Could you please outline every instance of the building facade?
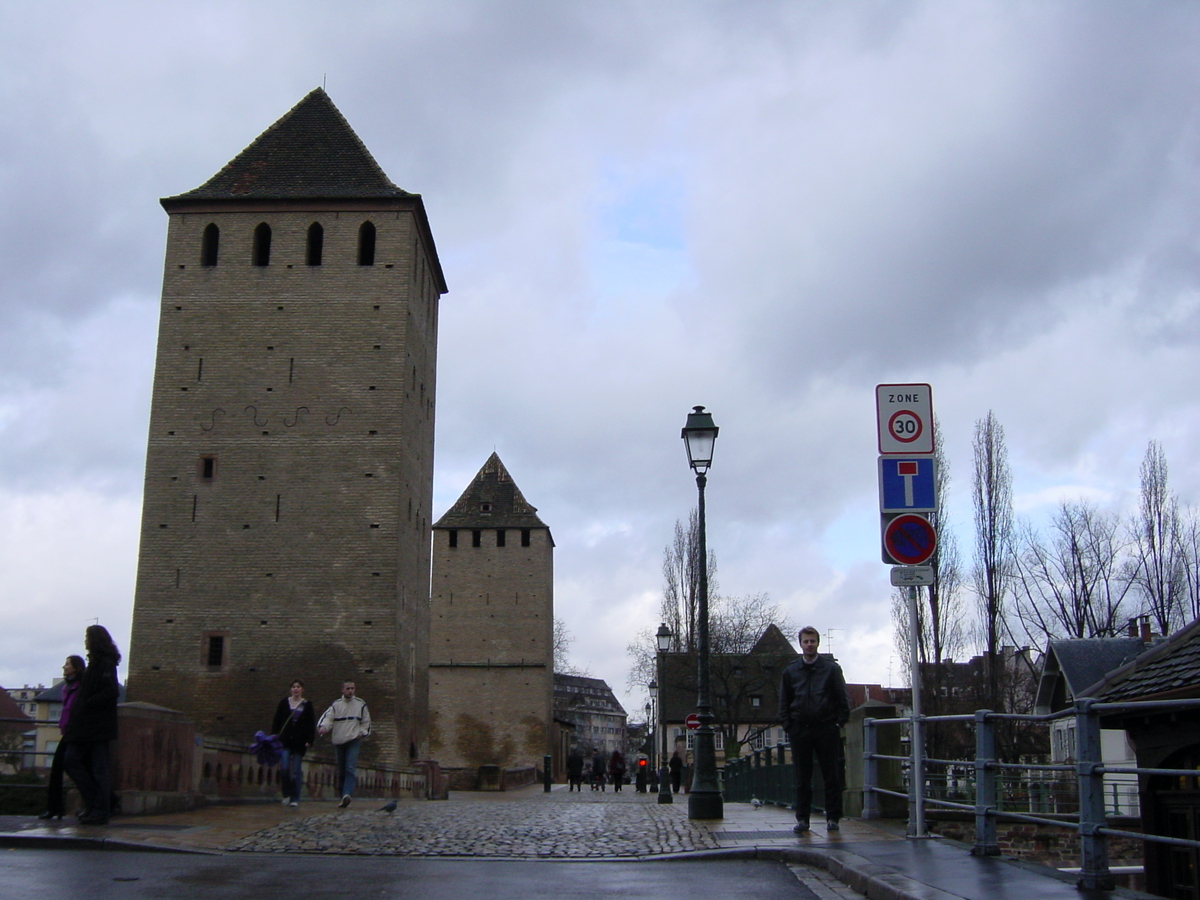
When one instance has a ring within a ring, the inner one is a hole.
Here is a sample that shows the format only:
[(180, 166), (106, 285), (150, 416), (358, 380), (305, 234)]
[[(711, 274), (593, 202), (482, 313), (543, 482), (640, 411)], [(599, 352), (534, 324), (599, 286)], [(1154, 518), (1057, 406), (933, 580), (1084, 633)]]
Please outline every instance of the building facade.
[(572, 735), (574, 744), (584, 755), (600, 751), (607, 757), (615, 750), (627, 757), (630, 747), (626, 712), (607, 683), (601, 679), (574, 675), (554, 674), (554, 712), (557, 719), (570, 722), (575, 726)]
[(430, 667), (431, 753), (445, 769), (469, 779), (481, 765), (542, 767), (544, 755), (551, 753), (553, 674), (553, 538), (534, 507), (528, 503), (497, 455), (493, 453), (455, 504), (433, 525), (432, 597), (430, 611)]
[(376, 734), (362, 747), (365, 761), (399, 764), (427, 753), (428, 600), (438, 305), (446, 287), (421, 197), (393, 185), (322, 89), (314, 90), (203, 186), (161, 202), (169, 217), (129, 667), (129, 698), (187, 712), (202, 733), (246, 740), (263, 725), (293, 678), (301, 678), (318, 708), (335, 699), (343, 679), (353, 679), (372, 712)]

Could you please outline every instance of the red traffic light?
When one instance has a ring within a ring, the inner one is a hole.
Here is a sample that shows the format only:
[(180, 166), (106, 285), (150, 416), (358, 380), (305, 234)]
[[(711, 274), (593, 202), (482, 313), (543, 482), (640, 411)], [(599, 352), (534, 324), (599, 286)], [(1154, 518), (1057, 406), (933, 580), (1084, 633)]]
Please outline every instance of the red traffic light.
[(639, 759), (638, 763), (639, 767), (645, 767), (649, 764), (648, 763), (646, 759)]

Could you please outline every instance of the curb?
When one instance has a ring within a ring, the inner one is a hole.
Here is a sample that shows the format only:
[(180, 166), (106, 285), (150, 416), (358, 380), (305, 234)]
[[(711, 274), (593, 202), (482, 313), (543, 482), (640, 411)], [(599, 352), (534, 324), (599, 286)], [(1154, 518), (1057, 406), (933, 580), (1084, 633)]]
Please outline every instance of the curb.
[(199, 855), (222, 855), (217, 851), (211, 851), (194, 848), (171, 847), (162, 845), (146, 844), (105, 837), (98, 837), (31, 835), (24, 835), (17, 833), (0, 834), (0, 848), (14, 849), (67, 850), (100, 850), (114, 852), (134, 852), (169, 853)]

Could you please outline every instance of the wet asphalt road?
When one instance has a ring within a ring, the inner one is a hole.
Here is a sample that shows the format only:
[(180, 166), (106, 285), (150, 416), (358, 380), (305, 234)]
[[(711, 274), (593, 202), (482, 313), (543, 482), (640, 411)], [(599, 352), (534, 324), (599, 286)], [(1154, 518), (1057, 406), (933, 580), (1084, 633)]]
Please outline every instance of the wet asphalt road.
[(252, 900), (291, 900), (297, 896), (310, 900), (410, 900), (590, 900), (652, 898), (656, 900), (694, 900), (698, 897), (762, 896), (780, 900), (816, 900), (816, 895), (798, 881), (784, 863), (764, 861), (716, 861), (564, 862), (395, 859), (340, 857), (282, 857), (274, 855), (235, 855), (207, 856), (133, 852), (0, 850), (0, 896), (5, 900), (67, 900), (83, 896), (93, 900)]

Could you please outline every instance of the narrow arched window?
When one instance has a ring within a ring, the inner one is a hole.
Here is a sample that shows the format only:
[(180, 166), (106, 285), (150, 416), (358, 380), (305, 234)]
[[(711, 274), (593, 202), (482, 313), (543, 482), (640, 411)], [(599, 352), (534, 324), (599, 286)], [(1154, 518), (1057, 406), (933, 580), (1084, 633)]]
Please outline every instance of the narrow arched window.
[(320, 266), (322, 262), (323, 234), (323, 228), (320, 223), (314, 222), (309, 226), (307, 234), (307, 240), (306, 263), (310, 266)]
[(253, 265), (262, 267), (269, 266), (271, 245), (271, 227), (264, 222), (257, 226), (254, 233), (253, 254)]
[(368, 221), (363, 223), (359, 230), (358, 253), (358, 266), (373, 266), (375, 262), (376, 230), (374, 224)]
[(217, 266), (219, 245), (219, 228), (213, 223), (209, 223), (205, 228), (202, 236), (201, 263), (203, 267)]

